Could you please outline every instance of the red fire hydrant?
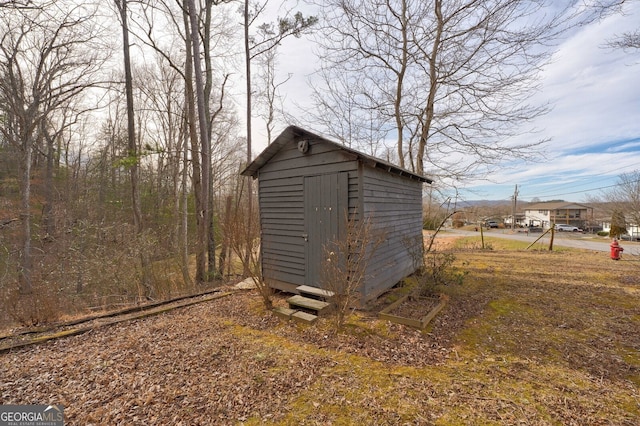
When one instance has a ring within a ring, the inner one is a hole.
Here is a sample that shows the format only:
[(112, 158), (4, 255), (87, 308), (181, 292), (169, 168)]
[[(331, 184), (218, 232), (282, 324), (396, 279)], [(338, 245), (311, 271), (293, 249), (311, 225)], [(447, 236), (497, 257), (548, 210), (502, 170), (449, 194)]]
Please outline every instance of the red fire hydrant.
[(612, 260), (620, 260), (620, 255), (624, 250), (619, 244), (617, 239), (614, 239), (610, 246), (610, 255)]

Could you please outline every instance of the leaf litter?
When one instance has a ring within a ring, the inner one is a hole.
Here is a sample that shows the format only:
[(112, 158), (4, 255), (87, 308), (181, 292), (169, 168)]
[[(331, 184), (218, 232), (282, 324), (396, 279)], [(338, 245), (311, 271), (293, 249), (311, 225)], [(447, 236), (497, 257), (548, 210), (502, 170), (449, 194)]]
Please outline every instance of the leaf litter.
[[(584, 254), (512, 252), (467, 252), (456, 254), (469, 270), (468, 279), (462, 286), (448, 289), (450, 301), (425, 332), (378, 320), (374, 311), (356, 311), (343, 331), (335, 335), (325, 319), (310, 327), (284, 322), (262, 308), (260, 298), (253, 292), (244, 292), (150, 317), (121, 323), (0, 355), (0, 395), (2, 404), (63, 404), (68, 425), (265, 424), (308, 425), (353, 424), (574, 424), (631, 425), (640, 423), (640, 296), (637, 284), (625, 278), (639, 269), (630, 262), (613, 265)], [(284, 295), (276, 295), (275, 304), (284, 303)]]

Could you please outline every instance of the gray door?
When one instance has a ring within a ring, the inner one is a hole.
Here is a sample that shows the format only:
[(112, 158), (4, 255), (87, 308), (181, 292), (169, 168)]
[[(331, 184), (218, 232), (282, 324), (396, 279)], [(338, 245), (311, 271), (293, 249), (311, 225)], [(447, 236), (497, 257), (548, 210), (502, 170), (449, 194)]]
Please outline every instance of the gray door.
[(315, 287), (321, 287), (320, 279), (323, 259), (326, 255), (325, 250), (329, 243), (338, 239), (342, 234), (346, 219), (346, 211), (348, 204), (348, 172), (321, 175), (304, 177), (305, 230), (305, 243), (306, 284)]

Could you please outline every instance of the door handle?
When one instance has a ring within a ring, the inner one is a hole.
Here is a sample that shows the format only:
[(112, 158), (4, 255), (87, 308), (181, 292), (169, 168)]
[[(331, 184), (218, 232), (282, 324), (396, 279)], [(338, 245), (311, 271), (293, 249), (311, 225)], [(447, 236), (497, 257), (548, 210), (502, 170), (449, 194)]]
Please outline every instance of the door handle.
[(303, 239), (304, 237), (305, 242), (308, 242), (308, 234), (304, 233), (306, 234), (302, 234)]

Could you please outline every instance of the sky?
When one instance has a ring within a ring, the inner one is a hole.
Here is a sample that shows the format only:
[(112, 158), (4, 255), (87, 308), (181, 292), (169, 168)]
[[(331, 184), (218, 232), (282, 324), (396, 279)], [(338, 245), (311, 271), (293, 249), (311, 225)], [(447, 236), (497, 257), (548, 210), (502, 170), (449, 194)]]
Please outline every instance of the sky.
[(615, 15), (578, 31), (560, 45), (551, 63), (545, 70), (542, 77), (542, 90), (538, 99), (550, 101), (554, 109), (534, 124), (541, 130), (540, 136), (552, 139), (545, 147), (545, 159), (535, 164), (511, 164), (491, 177), (495, 184), (469, 187), (461, 194), (469, 199), (511, 199), (518, 184), (518, 199), (523, 201), (558, 199), (580, 202), (601, 194), (616, 183), (620, 174), (640, 169), (640, 52), (613, 51), (602, 46), (608, 37), (640, 26), (640, 2), (634, 2), (626, 16)]
[[(499, 171), (487, 177), (488, 181), (471, 182), (467, 187), (459, 189), (458, 198), (466, 200), (511, 200), (517, 185), (519, 201), (562, 199), (574, 202), (585, 202), (614, 186), (620, 174), (640, 169), (640, 51), (636, 52), (609, 49), (603, 46), (609, 37), (640, 27), (640, 1), (633, 1), (627, 6), (625, 14), (612, 15), (601, 21), (576, 30), (559, 45), (551, 63), (542, 71), (542, 90), (534, 101), (551, 102), (551, 112), (533, 122), (539, 133), (527, 136), (536, 140), (550, 138), (549, 142), (544, 146), (538, 162), (525, 164), (517, 162), (504, 163)], [(315, 63), (308, 40), (303, 38), (288, 40), (282, 45), (280, 64), (293, 77), (282, 89), (290, 113), (296, 116), (296, 107), (291, 100), (303, 98), (309, 93), (308, 80), (315, 70)], [(265, 146), (258, 142), (255, 155)], [(262, 134), (254, 135), (254, 141), (260, 141)]]

